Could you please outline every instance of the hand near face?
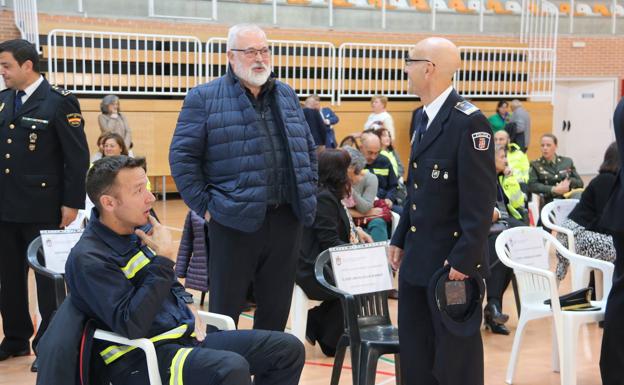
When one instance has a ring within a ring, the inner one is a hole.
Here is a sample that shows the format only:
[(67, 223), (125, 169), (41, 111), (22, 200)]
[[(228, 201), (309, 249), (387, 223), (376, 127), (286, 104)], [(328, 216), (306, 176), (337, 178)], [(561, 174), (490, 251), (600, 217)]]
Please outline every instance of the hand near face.
[(149, 247), (154, 250), (157, 255), (164, 257), (174, 262), (176, 259), (177, 250), (172, 239), (171, 232), (157, 221), (151, 214), (149, 217), (149, 221), (152, 226), (151, 235), (146, 234), (143, 230), (137, 229), (135, 230), (135, 234)]

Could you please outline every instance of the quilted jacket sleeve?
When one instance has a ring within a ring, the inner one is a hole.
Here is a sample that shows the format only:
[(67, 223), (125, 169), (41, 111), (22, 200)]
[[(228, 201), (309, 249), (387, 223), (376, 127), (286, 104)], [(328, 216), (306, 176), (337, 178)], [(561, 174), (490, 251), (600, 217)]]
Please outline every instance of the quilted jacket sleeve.
[(175, 273), (178, 278), (185, 278), (187, 274), (188, 267), (190, 262), (193, 245), (193, 227), (191, 221), (192, 211), (189, 211), (186, 217), (177, 257), (175, 268)]
[(181, 195), (186, 204), (200, 216), (204, 218), (210, 197), (206, 187), (207, 183), (204, 176), (202, 168), (206, 154), (206, 124), (207, 118), (206, 99), (201, 86), (192, 89), (185, 98), (174, 133), (169, 152), (169, 159), (172, 176)]

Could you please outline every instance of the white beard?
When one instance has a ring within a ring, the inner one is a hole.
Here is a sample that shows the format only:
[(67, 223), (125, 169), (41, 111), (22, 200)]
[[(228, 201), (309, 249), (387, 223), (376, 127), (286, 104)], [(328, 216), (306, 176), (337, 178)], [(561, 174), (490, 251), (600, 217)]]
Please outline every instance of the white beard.
[[(236, 75), (244, 81), (252, 86), (256, 87), (260, 87), (266, 83), (270, 75), (271, 71), (270, 66), (268, 66), (263, 63), (254, 63), (251, 67), (242, 73), (236, 73)], [(259, 73), (254, 72), (254, 68), (263, 68), (264, 70), (263, 72)]]

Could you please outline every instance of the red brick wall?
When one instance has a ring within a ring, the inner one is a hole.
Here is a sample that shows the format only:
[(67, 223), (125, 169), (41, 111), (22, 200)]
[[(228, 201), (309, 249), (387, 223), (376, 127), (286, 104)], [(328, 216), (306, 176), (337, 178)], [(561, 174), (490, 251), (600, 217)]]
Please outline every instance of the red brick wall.
[[(574, 37), (559, 37), (557, 53), (557, 74), (561, 77), (620, 77), (624, 76), (624, 37), (618, 36)], [(573, 42), (584, 42), (586, 47), (578, 48), (573, 48)]]
[(8, 10), (2, 10), (0, 13), (0, 41), (3, 41), (11, 39), (20, 38), (20, 34), (14, 23), (13, 12)]

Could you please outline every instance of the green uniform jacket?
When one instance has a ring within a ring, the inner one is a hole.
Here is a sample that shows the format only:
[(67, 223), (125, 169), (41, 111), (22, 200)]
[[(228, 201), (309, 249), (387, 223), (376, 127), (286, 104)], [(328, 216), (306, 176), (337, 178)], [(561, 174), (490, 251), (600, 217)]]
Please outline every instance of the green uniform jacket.
[(542, 157), (531, 162), (529, 176), (529, 192), (539, 194), (543, 194), (546, 199), (551, 199), (562, 196), (551, 193), (552, 187), (563, 180), (568, 177), (570, 181), (570, 189), (579, 188), (583, 187), (583, 182), (577, 172), (571, 158), (555, 155), (553, 161), (549, 162)]

